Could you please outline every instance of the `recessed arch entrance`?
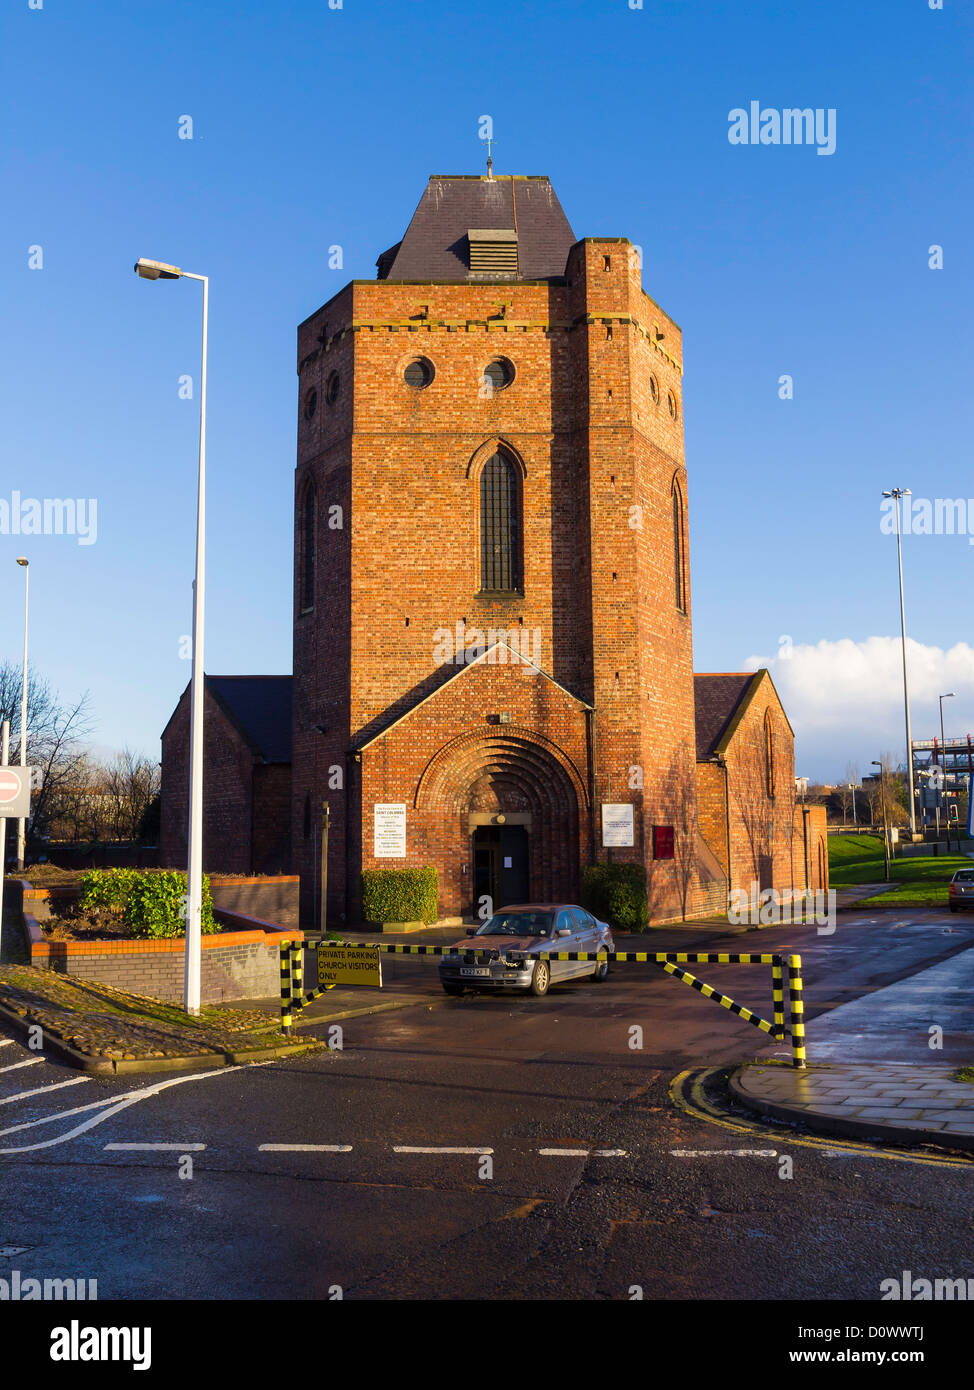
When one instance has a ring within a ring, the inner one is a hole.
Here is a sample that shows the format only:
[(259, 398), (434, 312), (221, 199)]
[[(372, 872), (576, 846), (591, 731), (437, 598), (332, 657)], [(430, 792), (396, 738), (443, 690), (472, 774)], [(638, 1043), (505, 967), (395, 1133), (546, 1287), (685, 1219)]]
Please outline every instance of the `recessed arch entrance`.
[(485, 896), (495, 908), (504, 901), (559, 899), (577, 897), (581, 840), (590, 812), (584, 780), (573, 762), (554, 741), (533, 731), (512, 726), (503, 733), (489, 735), (479, 731), (462, 735), (442, 747), (427, 764), (417, 788), (415, 806), (435, 818), (442, 861), (439, 866), (441, 884), (453, 883), (458, 910), (480, 916)]

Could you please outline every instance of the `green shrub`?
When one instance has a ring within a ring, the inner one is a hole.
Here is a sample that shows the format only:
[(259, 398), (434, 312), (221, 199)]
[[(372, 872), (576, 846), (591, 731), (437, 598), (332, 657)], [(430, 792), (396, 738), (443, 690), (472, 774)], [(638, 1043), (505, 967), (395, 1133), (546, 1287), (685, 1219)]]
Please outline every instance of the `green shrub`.
[(364, 870), (361, 875), (363, 919), (369, 923), (419, 921), (430, 924), (437, 919), (438, 881), (436, 869), (430, 865), (419, 868)]
[(583, 867), (581, 878), (581, 902), (584, 907), (619, 931), (635, 933), (645, 931), (649, 925), (647, 894), (646, 871), (642, 864), (632, 863), (611, 864), (601, 863)]
[[(147, 938), (176, 937), (185, 934), (185, 906), (187, 874), (174, 871), (115, 869), (87, 871), (82, 877), (79, 903), (82, 908), (106, 907), (118, 911), (133, 936)], [(203, 875), (202, 933), (209, 934), (219, 930), (214, 918), (208, 877)]]
[[(174, 871), (141, 872), (130, 893), (124, 918), (136, 936), (154, 938), (183, 936), (187, 925), (185, 920), (187, 884), (187, 874)], [(213, 914), (213, 907), (208, 877), (203, 875), (202, 934), (212, 933), (218, 930)]]
[(79, 903), (82, 908), (94, 908), (105, 907), (124, 913), (131, 893), (140, 871), (133, 869), (122, 869), (104, 870), (92, 869), (81, 875)]

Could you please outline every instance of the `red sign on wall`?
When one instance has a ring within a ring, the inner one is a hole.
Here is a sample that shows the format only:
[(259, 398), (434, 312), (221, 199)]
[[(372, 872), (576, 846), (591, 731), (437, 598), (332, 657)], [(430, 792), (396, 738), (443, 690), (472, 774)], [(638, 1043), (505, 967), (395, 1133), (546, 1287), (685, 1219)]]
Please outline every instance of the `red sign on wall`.
[(670, 826), (653, 826), (653, 855), (655, 859), (674, 859), (674, 828)]

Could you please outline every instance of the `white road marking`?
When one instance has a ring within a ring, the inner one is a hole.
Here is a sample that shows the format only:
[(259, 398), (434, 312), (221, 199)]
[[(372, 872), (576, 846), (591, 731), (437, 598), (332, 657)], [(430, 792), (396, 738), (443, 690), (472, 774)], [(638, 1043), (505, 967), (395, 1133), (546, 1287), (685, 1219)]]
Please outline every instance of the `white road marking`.
[(687, 1158), (718, 1157), (778, 1157), (777, 1151), (773, 1150), (749, 1149), (725, 1150), (708, 1150), (698, 1151), (678, 1149), (670, 1151), (672, 1156)]
[(492, 1155), (494, 1151), (493, 1147), (483, 1146), (478, 1147), (420, 1146), (393, 1146), (393, 1151), (402, 1154), (423, 1154), (430, 1155), (435, 1154), (458, 1155)]
[(216, 1069), (175, 1078), (117, 1096), (107, 1097), (88, 1105), (20, 1124), (0, 1131), (0, 1137), (103, 1107), (103, 1113), (96, 1115), (68, 1132), (53, 1139), (17, 1148), (0, 1149), (0, 1154), (16, 1154), (56, 1146), (75, 1137), (123, 1110), (170, 1087), (197, 1080), (204, 1080), (226, 1075), (246, 1067), (253, 1068), (271, 1065), (270, 1061)]
[(42, 1057), (33, 1058), (3, 1067), (0, 1067), (0, 1073), (8, 1072), (17, 1069), (41, 1063), (46, 1059)]
[(602, 1150), (594, 1149), (541, 1148), (537, 1151), (541, 1156), (600, 1157), (613, 1157), (626, 1156), (626, 1151), (619, 1149), (608, 1149)]
[(352, 1145), (302, 1144), (281, 1144), (270, 1143), (258, 1145), (258, 1152), (327, 1152), (344, 1153), (352, 1151)]
[(83, 1076), (21, 1092), (7, 1097), (0, 1098), (0, 1105), (9, 1104), (19, 1100), (43, 1094), (63, 1088), (88, 1082), (92, 1079), (87, 1076)]
[(103, 1145), (103, 1151), (174, 1151), (178, 1152), (203, 1151), (207, 1146), (203, 1143), (142, 1142), (116, 1142)]

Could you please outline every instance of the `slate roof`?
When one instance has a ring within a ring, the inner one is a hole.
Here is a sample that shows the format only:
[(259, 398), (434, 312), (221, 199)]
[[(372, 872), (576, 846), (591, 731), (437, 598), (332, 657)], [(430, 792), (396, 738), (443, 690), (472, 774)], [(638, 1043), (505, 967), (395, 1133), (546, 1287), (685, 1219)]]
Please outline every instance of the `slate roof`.
[(287, 675), (206, 676), (204, 680), (209, 691), (263, 759), (269, 763), (287, 763), (291, 762), (292, 730), (291, 717), (292, 677)]
[(568, 254), (576, 239), (547, 176), (495, 176), (490, 180), (481, 176), (432, 176), (401, 242), (378, 257), (378, 278), (392, 281), (463, 282), (470, 279), (467, 233), (470, 229), (518, 229), (518, 280), (552, 280), (564, 277)]
[(696, 745), (696, 757), (699, 762), (713, 757), (735, 714), (742, 705), (763, 672), (694, 674)]

